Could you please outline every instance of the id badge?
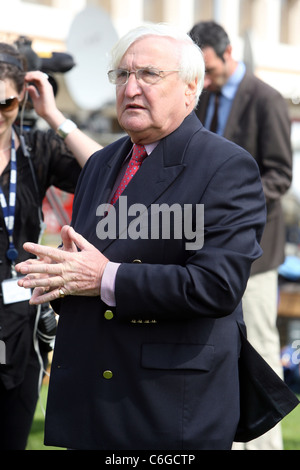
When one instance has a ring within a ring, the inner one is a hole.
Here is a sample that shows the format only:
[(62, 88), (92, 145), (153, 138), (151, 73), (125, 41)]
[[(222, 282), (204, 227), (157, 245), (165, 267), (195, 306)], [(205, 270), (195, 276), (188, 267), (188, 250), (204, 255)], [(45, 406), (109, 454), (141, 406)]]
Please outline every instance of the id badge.
[(31, 300), (30, 299), (32, 294), (31, 289), (26, 289), (22, 287), (20, 287), (17, 283), (20, 278), (20, 277), (16, 278), (13, 278), (5, 280), (2, 282), (2, 286), (3, 302), (5, 305), (18, 302)]

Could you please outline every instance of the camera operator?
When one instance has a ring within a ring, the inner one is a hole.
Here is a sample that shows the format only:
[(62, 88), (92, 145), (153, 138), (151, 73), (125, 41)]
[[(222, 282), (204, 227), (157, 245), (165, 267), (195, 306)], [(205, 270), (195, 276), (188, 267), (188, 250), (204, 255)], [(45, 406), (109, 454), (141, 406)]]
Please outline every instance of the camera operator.
[[(55, 331), (52, 312), (46, 306), (41, 312), (29, 304), (27, 299), (17, 285), (16, 273), (14, 267), (15, 263), (27, 259), (28, 255), (22, 248), (24, 242), (28, 240), (38, 242), (42, 224), (42, 202), (48, 188), (53, 185), (67, 192), (74, 192), (78, 177), (82, 167), (91, 154), (102, 147), (80, 131), (72, 121), (66, 119), (56, 106), (53, 90), (46, 74), (40, 71), (26, 72), (26, 58), (12, 45), (0, 43), (0, 199), (1, 203), (0, 222), (0, 275), (1, 279), (0, 318), (0, 340), (6, 344), (6, 363), (0, 365), (0, 450), (25, 450), (38, 398), (41, 369), (41, 357), (45, 359), (50, 341)], [(47, 122), (51, 129), (44, 131), (37, 129), (23, 130), (22, 121), (20, 127), (15, 126), (20, 106), (24, 110), (28, 93), (37, 114)], [(47, 347), (38, 355), (36, 350), (37, 338), (42, 339)]]

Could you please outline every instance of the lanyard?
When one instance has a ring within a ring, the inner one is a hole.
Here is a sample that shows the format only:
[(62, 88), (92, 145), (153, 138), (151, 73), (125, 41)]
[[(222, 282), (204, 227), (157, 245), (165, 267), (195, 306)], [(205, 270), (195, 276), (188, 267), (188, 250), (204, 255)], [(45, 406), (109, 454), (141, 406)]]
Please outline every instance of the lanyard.
[(17, 180), (17, 166), (15, 144), (15, 136), (14, 129), (12, 129), (11, 146), (10, 174), (9, 200), (7, 205), (7, 202), (1, 187), (0, 185), (0, 200), (3, 213), (9, 241), (9, 247), (6, 253), (7, 258), (8, 258), (13, 266), (18, 256), (18, 252), (14, 245), (13, 238), (13, 233), (15, 217), (16, 192)]

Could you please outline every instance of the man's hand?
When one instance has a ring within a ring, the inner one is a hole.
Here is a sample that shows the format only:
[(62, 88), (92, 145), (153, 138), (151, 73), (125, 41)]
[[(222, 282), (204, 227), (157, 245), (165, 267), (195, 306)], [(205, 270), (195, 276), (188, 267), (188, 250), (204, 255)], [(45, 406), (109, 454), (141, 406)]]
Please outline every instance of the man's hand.
[(31, 304), (40, 304), (45, 302), (49, 302), (65, 295), (92, 296), (99, 296), (100, 292), (101, 282), (104, 270), (109, 260), (98, 250), (70, 226), (64, 226), (61, 231), (61, 235), (63, 244), (63, 248), (54, 248), (31, 243), (24, 243), (24, 249), (38, 257), (38, 259), (31, 259), (16, 265), (16, 270), (26, 276), (18, 281), (19, 286), (26, 288), (34, 288), (33, 294), (30, 301)]

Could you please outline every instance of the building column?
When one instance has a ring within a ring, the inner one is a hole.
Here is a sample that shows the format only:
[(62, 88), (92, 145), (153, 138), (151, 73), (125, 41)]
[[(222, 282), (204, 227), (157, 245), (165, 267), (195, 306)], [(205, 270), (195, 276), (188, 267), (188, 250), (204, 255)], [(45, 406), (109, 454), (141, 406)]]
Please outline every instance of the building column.
[(87, 0), (52, 0), (52, 7), (57, 8), (64, 9), (76, 12), (83, 10), (87, 5)]
[(123, 36), (125, 34), (130, 30), (142, 24), (144, 16), (144, 7), (143, 0), (110, 0), (111, 7), (110, 8), (110, 13), (115, 27), (118, 32), (119, 36)]
[(281, 0), (253, 0), (252, 13), (252, 24), (258, 39), (264, 41), (272, 43), (279, 43), (280, 41), (281, 8)]
[(240, 8), (240, 0), (214, 0), (213, 9), (214, 21), (222, 25), (228, 34), (231, 39), (238, 36), (239, 32)]
[(194, 23), (194, 0), (163, 0), (163, 21), (173, 24), (178, 27), (182, 30), (186, 32), (190, 30)]
[(294, 44), (295, 45), (299, 42), (298, 37), (299, 39), (300, 14), (300, 0), (290, 0), (288, 8), (289, 8), (288, 13), (288, 29), (287, 27), (288, 41), (290, 45)]

